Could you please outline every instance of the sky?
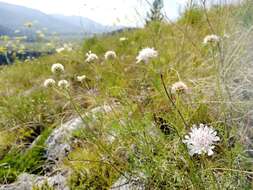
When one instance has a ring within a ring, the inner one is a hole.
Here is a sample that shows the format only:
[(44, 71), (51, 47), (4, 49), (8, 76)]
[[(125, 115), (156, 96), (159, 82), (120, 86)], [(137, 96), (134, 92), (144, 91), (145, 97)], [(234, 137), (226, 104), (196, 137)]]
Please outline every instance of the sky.
[[(143, 19), (150, 7), (148, 5), (145, 0), (0, 0), (0, 1), (5, 2), (12, 4), (21, 5), (31, 8), (37, 9), (43, 12), (51, 14), (62, 14), (68, 16), (72, 15), (79, 16), (83, 16), (89, 18), (102, 24), (109, 25), (139, 26), (143, 25)], [(170, 19), (174, 19), (178, 16), (178, 12), (183, 5), (184, 0), (164, 0), (164, 11)], [(154, 0), (147, 0), (151, 2)]]

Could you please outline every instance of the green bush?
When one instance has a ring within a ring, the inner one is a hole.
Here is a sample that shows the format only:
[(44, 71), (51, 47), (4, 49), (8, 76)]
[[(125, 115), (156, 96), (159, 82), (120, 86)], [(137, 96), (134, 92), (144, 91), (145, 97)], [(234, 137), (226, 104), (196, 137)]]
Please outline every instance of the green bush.
[(205, 15), (204, 10), (199, 7), (195, 6), (192, 7), (187, 9), (183, 12), (183, 13), (179, 20), (179, 22), (186, 24), (195, 25), (201, 25), (199, 24), (203, 23), (205, 17), (204, 17)]

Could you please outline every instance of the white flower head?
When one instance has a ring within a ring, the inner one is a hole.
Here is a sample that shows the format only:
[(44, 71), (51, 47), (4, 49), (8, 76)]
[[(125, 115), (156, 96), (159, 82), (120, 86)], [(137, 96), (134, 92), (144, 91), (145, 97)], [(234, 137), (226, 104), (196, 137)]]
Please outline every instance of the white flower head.
[(230, 34), (229, 36), (226, 32), (223, 37), (226, 39), (229, 39), (230, 38)]
[(45, 34), (44, 33), (40, 33), (39, 35), (38, 33), (38, 37), (43, 38), (45, 38)]
[(52, 47), (54, 45), (51, 43), (46, 43), (47, 48), (48, 47)]
[(61, 88), (68, 88), (69, 86), (69, 82), (66, 80), (61, 80), (58, 82), (58, 86)]
[(210, 35), (207, 35), (204, 39), (203, 43), (205, 44), (212, 43), (216, 43), (220, 42), (220, 37), (214, 34)]
[(33, 23), (31, 22), (27, 22), (23, 25), (26, 27), (31, 28), (33, 25)]
[(58, 53), (60, 53), (64, 51), (66, 49), (63, 47), (59, 48), (57, 48), (56, 51)]
[(51, 70), (53, 74), (60, 74), (64, 72), (64, 66), (63, 65), (59, 63), (56, 63), (52, 65)]
[(84, 75), (80, 76), (77, 76), (77, 81), (82, 82), (85, 80), (86, 80), (87, 77)]
[(54, 85), (55, 87), (56, 81), (55, 80), (50, 78), (51, 79), (46, 79), (44, 82), (44, 87), (49, 88), (53, 87)]
[(125, 37), (121, 37), (119, 40), (122, 42), (129, 40)]
[(115, 59), (117, 56), (115, 52), (113, 51), (107, 51), (105, 54), (105, 59), (107, 60), (111, 59)]
[(187, 145), (189, 152), (189, 153), (192, 157), (194, 154), (206, 154), (209, 156), (213, 155), (213, 149), (216, 147), (214, 146), (216, 142), (220, 141), (220, 139), (218, 135), (217, 137), (217, 133), (213, 128), (203, 124), (200, 124), (198, 128), (195, 124), (191, 129), (191, 131), (188, 136), (187, 134), (185, 137), (185, 140), (182, 141)]
[(171, 88), (171, 93), (173, 94), (182, 92), (180, 93), (187, 93), (189, 89), (188, 88), (186, 84), (181, 81), (174, 83)]
[(148, 63), (148, 62), (150, 59), (158, 56), (158, 52), (153, 48), (147, 48), (149, 47), (142, 49), (139, 53), (139, 55), (135, 58), (137, 59), (137, 63), (141, 62), (142, 61), (146, 62), (144, 63)]
[(63, 46), (64, 50), (69, 51), (69, 52), (73, 50), (72, 45), (71, 43), (67, 43), (63, 44)]
[(98, 57), (94, 52), (93, 54), (90, 50), (86, 55), (87, 59), (86, 57), (86, 62), (91, 63), (89, 62), (93, 62), (98, 59)]

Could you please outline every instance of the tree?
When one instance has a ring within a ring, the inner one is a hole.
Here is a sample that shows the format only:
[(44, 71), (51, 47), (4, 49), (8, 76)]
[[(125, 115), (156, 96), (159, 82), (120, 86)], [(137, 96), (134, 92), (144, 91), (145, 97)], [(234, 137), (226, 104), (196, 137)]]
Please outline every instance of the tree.
[(147, 17), (146, 21), (147, 25), (149, 22), (155, 21), (159, 21), (159, 22), (163, 20), (164, 16), (162, 13), (162, 9), (164, 6), (163, 0), (154, 0), (154, 1), (151, 8), (150, 12), (147, 13)]

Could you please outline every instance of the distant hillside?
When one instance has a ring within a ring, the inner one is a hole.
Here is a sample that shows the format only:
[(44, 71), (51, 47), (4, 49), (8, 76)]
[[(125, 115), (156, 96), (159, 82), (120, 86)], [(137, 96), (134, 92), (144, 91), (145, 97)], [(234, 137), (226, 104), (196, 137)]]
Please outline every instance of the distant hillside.
[(0, 25), (0, 35), (7, 35), (12, 33), (12, 29), (11, 31), (10, 29)]
[[(240, 10), (243, 14), (238, 17), (229, 6), (215, 6), (203, 11), (201, 7), (190, 7), (176, 22), (151, 22), (143, 28), (123, 30), (106, 35), (98, 35), (84, 40), (82, 46), (76, 46), (70, 51), (62, 51), (49, 56), (45, 55), (35, 59), (27, 59), (23, 62), (18, 60), (12, 66), (0, 66), (0, 190), (82, 190), (135, 190), (153, 189), (158, 190), (236, 190), (253, 190), (253, 126), (253, 79), (252, 75), (253, 61), (253, 37), (251, 27), (242, 27), (243, 23), (253, 23), (246, 18), (252, 11), (245, 14), (244, 8)], [(244, 4), (247, 9), (250, 4)]]
[(79, 28), (84, 31), (88, 33), (98, 33), (109, 32), (117, 30), (123, 28), (123, 26), (109, 26), (101, 25), (101, 24), (94, 21), (88, 18), (83, 17), (79, 16), (66, 16), (57, 14), (55, 15), (50, 15), (56, 19), (61, 20), (61, 21), (69, 24)]
[(35, 24), (33, 28), (34, 31), (44, 28), (47, 28), (49, 32), (56, 32), (60, 34), (75, 34), (90, 33), (88, 34), (107, 32), (115, 29), (111, 27), (104, 26), (89, 19), (81, 17), (73, 16), (67, 17), (69, 16), (57, 15), (48, 15), (40, 11), (29, 8), (24, 7), (1, 2), (0, 3), (0, 34), (11, 33), (15, 30), (19, 29), (22, 33), (27, 30), (24, 26), (24, 23), (28, 22), (32, 22)]

